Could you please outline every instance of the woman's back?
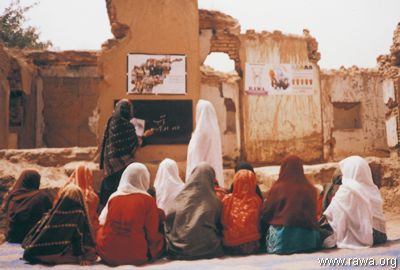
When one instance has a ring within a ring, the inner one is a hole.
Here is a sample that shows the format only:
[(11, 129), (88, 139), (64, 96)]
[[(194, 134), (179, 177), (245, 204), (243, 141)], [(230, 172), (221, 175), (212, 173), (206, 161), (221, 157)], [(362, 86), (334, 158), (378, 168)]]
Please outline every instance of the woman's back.
[[(157, 226), (153, 226), (158, 230), (158, 223), (155, 217), (157, 213), (157, 209), (153, 198), (142, 194), (130, 194), (132, 195), (118, 196), (109, 201), (109, 210), (106, 222), (102, 229), (102, 233), (97, 236), (97, 242), (99, 251), (110, 264), (131, 264), (144, 259), (143, 264), (147, 259), (147, 243), (146, 238), (147, 230), (152, 229), (145, 226), (153, 225), (150, 222), (154, 222)], [(160, 238), (162, 237), (160, 233)]]

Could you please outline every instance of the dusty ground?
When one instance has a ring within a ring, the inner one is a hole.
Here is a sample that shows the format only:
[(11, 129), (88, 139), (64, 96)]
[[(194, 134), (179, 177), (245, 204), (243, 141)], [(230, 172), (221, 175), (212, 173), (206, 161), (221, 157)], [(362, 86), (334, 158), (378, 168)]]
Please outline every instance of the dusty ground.
[[(358, 250), (339, 249), (327, 250), (306, 254), (280, 255), (271, 255), (267, 254), (238, 257), (225, 257), (217, 259), (189, 261), (170, 261), (166, 259), (161, 259), (149, 265), (142, 267), (127, 266), (113, 267), (113, 269), (152, 269), (179, 270), (183, 269), (200, 270), (260, 270), (271, 269), (275, 270), (298, 269), (349, 269), (349, 266), (344, 267), (330, 266), (321, 266), (318, 260), (322, 258), (358, 259), (370, 262), (371, 258), (377, 264), (375, 267), (355, 266), (353, 261), (353, 267), (357, 269), (400, 269), (400, 213), (386, 213), (387, 223), (387, 229), (389, 240), (387, 244), (366, 249)], [(26, 264), (21, 258), (23, 251), (19, 245), (4, 244), (0, 246), (0, 269), (45, 268), (49, 268), (47, 266)], [(111, 267), (98, 263), (91, 266), (80, 267), (73, 265), (58, 265), (53, 268), (57, 269), (74, 269), (78, 268), (97, 269), (107, 269)], [(387, 260), (386, 265), (378, 266), (381, 260)]]

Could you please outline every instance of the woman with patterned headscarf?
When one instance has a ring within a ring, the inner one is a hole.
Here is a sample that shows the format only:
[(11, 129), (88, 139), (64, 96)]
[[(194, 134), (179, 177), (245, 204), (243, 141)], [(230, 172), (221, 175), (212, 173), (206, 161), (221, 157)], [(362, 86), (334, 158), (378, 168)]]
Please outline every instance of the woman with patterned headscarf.
[(305, 178), (303, 167), (303, 163), (301, 159), (293, 154), (284, 158), (281, 164), (279, 176), (278, 180), (273, 184), (267, 196), (266, 205), (263, 211), (263, 221), (268, 227), (266, 231), (266, 249), (268, 253), (283, 254), (287, 254), (299, 252), (311, 251), (320, 247), (320, 237), (317, 224), (317, 191), (313, 185)]
[(150, 185), (150, 175), (148, 170), (144, 164), (138, 163), (131, 163), (125, 170), (122, 175), (120, 183), (116, 192), (111, 195), (99, 218), (100, 227), (97, 233), (97, 250), (100, 256), (107, 264), (114, 265), (123, 265), (127, 264), (136, 265), (142, 265), (149, 261), (157, 258), (163, 250), (164, 246), (164, 238), (159, 232), (159, 216), (155, 200), (147, 192)]
[(3, 210), (6, 214), (8, 225), (8, 229), (6, 235), (6, 241), (13, 243), (21, 243), (25, 236), (29, 231), (42, 217), (52, 206), (51, 200), (49, 194), (45, 191), (39, 189), (41, 176), (36, 170), (24, 170), (21, 174), (9, 194), (5, 199), (3, 205)]
[[(105, 177), (102, 181), (100, 195), (100, 203), (104, 206), (109, 197), (117, 188), (122, 174), (125, 169), (134, 159), (135, 153), (140, 144), (134, 125), (130, 121), (133, 116), (131, 103), (128, 99), (123, 99), (118, 101), (112, 115), (108, 120), (104, 134), (100, 155), (100, 169), (103, 169)], [(145, 131), (143, 138), (152, 135), (151, 131)]]
[(95, 248), (95, 242), (94, 233), (90, 224), (89, 217), (83, 193), (79, 187), (72, 182), (63, 187), (54, 206), (35, 226), (28, 234), (23, 241), (22, 246), (25, 250), (23, 256), (24, 259), (31, 263), (60, 264), (78, 263), (82, 265), (86, 265), (93, 262), (97, 259)]

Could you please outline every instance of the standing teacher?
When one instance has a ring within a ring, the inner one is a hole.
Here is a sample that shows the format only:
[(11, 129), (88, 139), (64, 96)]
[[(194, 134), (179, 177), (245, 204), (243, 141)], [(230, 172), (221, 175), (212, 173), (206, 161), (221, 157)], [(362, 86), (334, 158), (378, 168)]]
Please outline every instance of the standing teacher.
[[(122, 174), (126, 167), (134, 161), (135, 152), (140, 145), (140, 138), (138, 138), (134, 125), (130, 121), (133, 116), (133, 111), (130, 101), (126, 99), (118, 100), (112, 115), (108, 120), (104, 134), (100, 155), (100, 169), (104, 169), (104, 178), (101, 185), (100, 196), (100, 204), (104, 206), (107, 202), (111, 194), (116, 191)], [(143, 137), (147, 137), (152, 135), (151, 129), (144, 132)]]

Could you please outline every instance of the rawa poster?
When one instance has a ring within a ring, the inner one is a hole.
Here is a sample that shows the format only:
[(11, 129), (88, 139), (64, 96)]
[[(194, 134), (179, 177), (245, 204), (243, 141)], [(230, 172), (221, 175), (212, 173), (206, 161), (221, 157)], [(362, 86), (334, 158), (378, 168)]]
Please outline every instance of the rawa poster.
[(246, 63), (245, 80), (245, 92), (249, 95), (313, 95), (314, 73), (313, 67), (311, 64), (305, 65), (283, 64), (254, 64)]

